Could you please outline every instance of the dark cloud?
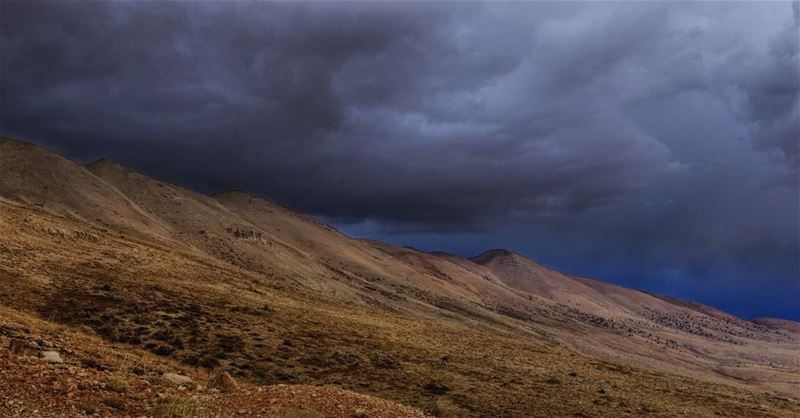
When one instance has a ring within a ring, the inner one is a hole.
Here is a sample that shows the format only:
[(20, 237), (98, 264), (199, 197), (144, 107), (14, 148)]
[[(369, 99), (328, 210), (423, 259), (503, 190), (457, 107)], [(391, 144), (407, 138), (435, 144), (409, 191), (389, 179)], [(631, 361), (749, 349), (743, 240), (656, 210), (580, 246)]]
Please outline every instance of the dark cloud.
[(766, 56), (757, 62), (752, 72), (744, 75), (741, 86), (745, 95), (746, 107), (752, 126), (752, 142), (757, 149), (775, 149), (796, 168), (800, 167), (800, 56), (800, 18), (798, 18), (798, 2), (792, 3), (793, 19), (783, 24), (783, 28), (770, 39)]
[[(209, 192), (225, 188), (247, 189), (325, 217), (351, 231), (464, 254), (487, 247), (512, 246), (568, 270), (709, 301), (745, 313), (762, 311), (800, 318), (800, 251), (798, 217), (799, 134), (797, 3), (416, 3), (18, 2), (0, 2), (1, 133), (41, 142), (81, 159), (109, 156), (147, 172)], [(758, 286), (775, 289), (766, 300), (745, 303), (736, 298)], [(709, 289), (724, 282), (731, 290), (717, 300)]]

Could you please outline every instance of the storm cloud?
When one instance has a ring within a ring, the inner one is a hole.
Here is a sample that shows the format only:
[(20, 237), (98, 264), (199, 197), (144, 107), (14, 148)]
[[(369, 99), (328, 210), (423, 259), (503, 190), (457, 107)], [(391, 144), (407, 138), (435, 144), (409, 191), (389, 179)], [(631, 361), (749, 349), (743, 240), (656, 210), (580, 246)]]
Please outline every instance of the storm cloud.
[(353, 234), (466, 255), (491, 247), (511, 247), (563, 270), (708, 302), (745, 316), (764, 314), (800, 318), (800, 172), (798, 3), (471, 3), (21, 2), (5, 1), (0, 4), (0, 127), (3, 134), (48, 145), (83, 161), (108, 156), (147, 173), (207, 192), (237, 187), (321, 216)]

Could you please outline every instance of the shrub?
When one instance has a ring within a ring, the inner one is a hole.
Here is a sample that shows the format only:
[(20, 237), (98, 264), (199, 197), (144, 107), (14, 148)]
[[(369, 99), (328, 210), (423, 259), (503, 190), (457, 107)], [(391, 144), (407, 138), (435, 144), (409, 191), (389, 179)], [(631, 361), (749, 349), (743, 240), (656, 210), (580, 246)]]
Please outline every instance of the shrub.
[(111, 376), (106, 380), (105, 384), (105, 388), (109, 390), (114, 392), (121, 393), (127, 392), (128, 388), (127, 382), (118, 376)]
[(456, 403), (451, 400), (447, 398), (438, 398), (434, 403), (432, 410), (433, 415), (437, 417), (446, 418), (458, 418), (466, 415), (465, 410), (457, 405)]

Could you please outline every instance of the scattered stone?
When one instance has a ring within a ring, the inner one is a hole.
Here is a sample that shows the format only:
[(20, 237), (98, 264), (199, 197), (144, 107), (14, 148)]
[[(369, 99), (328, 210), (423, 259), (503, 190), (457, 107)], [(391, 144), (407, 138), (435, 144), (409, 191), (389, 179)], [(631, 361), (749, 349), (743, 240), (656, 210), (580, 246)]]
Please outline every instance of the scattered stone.
[(43, 351), (40, 355), (43, 360), (49, 363), (54, 364), (64, 364), (63, 360), (57, 351)]
[(38, 347), (39, 346), (43, 348), (54, 348), (55, 346), (55, 344), (49, 341), (45, 340), (39, 340), (38, 342), (37, 340)]
[(173, 384), (178, 385), (187, 385), (193, 383), (193, 381), (190, 377), (183, 375), (175, 373), (166, 373), (161, 377), (165, 380)]
[(239, 386), (235, 379), (226, 371), (220, 371), (215, 374), (208, 382), (208, 387), (219, 390), (221, 392), (234, 392), (238, 390)]

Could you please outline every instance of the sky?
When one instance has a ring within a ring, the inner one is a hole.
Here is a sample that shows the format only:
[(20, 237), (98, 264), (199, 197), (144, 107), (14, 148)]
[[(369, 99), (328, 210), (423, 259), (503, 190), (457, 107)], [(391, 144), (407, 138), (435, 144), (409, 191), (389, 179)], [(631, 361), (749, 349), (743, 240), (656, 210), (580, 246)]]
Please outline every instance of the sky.
[(246, 190), (316, 215), (352, 235), (470, 257), (490, 248), (509, 248), (562, 271), (710, 304), (742, 317), (771, 316), (800, 320), (800, 35), (798, 2), (560, 2), (317, 3), (215, 2), (4, 2), (0, 3), (0, 134), (46, 145), (81, 161), (107, 156), (147, 174), (209, 193), (226, 189)]

